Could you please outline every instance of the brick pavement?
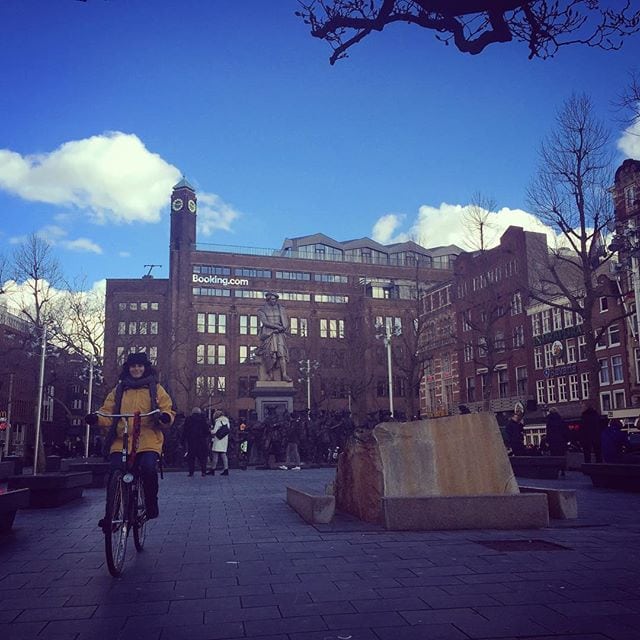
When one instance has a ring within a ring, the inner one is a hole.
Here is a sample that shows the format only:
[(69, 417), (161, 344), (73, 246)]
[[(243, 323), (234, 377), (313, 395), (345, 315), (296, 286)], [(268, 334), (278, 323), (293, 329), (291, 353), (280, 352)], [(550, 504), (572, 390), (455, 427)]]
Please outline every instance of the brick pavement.
[[(640, 495), (595, 489), (578, 472), (558, 481), (522, 481), (528, 485), (577, 487), (580, 515), (577, 521), (554, 521), (548, 529), (533, 531), (391, 532), (339, 515), (331, 525), (310, 526), (283, 502), (287, 482), (309, 491), (321, 491), (334, 474), (330, 469), (296, 471), (233, 471), (229, 477), (188, 478), (184, 473), (167, 474), (161, 484), (161, 518), (150, 525), (145, 552), (136, 555), (131, 539), (124, 577), (113, 580), (104, 566), (102, 538), (96, 524), (103, 507), (103, 490), (91, 489), (82, 500), (53, 510), (19, 511), (12, 535), (0, 537), (0, 639), (93, 640), (125, 638), (136, 640), (211, 640), (248, 637), (269, 640), (423, 640), (509, 639), (638, 640), (640, 634)], [(520, 541), (521, 551), (492, 550), (481, 542)]]

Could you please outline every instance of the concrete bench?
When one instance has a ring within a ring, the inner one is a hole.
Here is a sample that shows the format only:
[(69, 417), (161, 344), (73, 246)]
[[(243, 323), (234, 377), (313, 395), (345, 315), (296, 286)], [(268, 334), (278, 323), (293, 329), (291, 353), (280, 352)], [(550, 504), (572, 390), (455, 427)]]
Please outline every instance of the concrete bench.
[(14, 474), (14, 462), (10, 461), (2, 461), (0, 464), (0, 480), (5, 480), (10, 476)]
[(68, 470), (71, 472), (90, 472), (92, 475), (92, 488), (102, 488), (106, 487), (107, 480), (110, 469), (110, 463), (99, 459), (91, 460), (85, 459), (81, 459), (81, 461), (72, 462), (68, 463)]
[(8, 533), (12, 528), (17, 509), (26, 508), (29, 504), (29, 489), (19, 489), (17, 490), (11, 490), (0, 493), (0, 533)]
[(640, 464), (586, 463), (582, 465), (582, 472), (590, 477), (594, 487), (616, 489), (625, 491), (640, 492)]
[(566, 470), (566, 456), (510, 456), (510, 460), (514, 475), (521, 477), (540, 479), (557, 479), (560, 472)]
[(29, 507), (44, 508), (60, 506), (83, 496), (83, 488), (91, 486), (93, 479), (90, 471), (78, 473), (46, 473), (34, 476), (33, 475), (11, 476), (8, 480), (8, 486), (9, 490), (26, 488), (30, 489)]
[(335, 510), (335, 497), (331, 495), (314, 495), (291, 487), (287, 487), (287, 503), (307, 522), (311, 524), (326, 524), (331, 522), (334, 516)]
[(578, 517), (577, 499), (575, 490), (544, 488), (524, 486), (519, 487), (521, 493), (541, 493), (546, 495), (548, 504), (549, 513), (549, 517), (553, 519), (573, 519)]

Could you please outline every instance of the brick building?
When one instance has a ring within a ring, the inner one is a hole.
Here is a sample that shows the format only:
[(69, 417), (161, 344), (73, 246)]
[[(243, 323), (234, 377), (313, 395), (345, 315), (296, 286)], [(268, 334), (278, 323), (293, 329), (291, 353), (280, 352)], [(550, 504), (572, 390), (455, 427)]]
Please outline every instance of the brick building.
[(123, 357), (132, 349), (146, 349), (184, 412), (194, 406), (224, 408), (234, 417), (246, 417), (256, 406), (251, 393), (257, 378), (257, 367), (251, 356), (258, 343), (257, 309), (264, 303), (264, 291), (276, 291), (290, 318), (290, 371), (296, 390), (294, 409), (307, 406), (306, 363), (316, 363), (311, 380), (311, 404), (313, 408), (350, 409), (358, 416), (388, 408), (387, 362), (382, 341), (376, 339), (376, 325), (402, 325), (402, 335), (392, 339), (394, 407), (401, 413), (416, 413), (418, 408), (417, 388), (413, 390), (408, 372), (418, 349), (409, 342), (418, 310), (417, 290), (449, 279), (456, 247), (426, 249), (410, 241), (386, 246), (367, 238), (341, 242), (323, 234), (286, 239), (278, 251), (199, 244), (196, 236), (197, 194), (185, 179), (175, 186), (171, 195), (170, 277), (108, 280), (106, 294), (105, 375), (107, 386), (114, 383)]

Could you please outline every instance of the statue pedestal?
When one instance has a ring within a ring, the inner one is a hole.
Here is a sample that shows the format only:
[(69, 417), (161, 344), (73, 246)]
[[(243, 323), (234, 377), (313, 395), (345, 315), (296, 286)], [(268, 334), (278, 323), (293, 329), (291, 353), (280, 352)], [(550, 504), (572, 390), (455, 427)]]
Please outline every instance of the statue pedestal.
[(290, 415), (293, 411), (293, 399), (295, 392), (292, 382), (278, 381), (257, 381), (252, 393), (256, 401), (256, 410), (259, 421), (263, 422), (268, 414), (282, 415), (286, 410)]

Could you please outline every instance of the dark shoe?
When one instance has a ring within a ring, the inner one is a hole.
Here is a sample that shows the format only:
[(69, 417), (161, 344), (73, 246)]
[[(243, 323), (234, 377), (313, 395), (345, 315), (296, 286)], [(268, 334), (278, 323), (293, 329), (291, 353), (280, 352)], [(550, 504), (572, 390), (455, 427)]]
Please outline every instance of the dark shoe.
[(213, 476), (215, 475), (215, 471), (214, 469), (210, 469), (207, 473), (207, 475), (211, 475)]
[(204, 477), (208, 474), (205, 472), (203, 472), (201, 473), (202, 477)]
[(225, 469), (222, 473), (221, 475), (224, 476), (228, 476), (229, 474), (229, 470), (227, 469)]
[(147, 506), (146, 511), (147, 519), (153, 519), (158, 518), (159, 514), (159, 509), (157, 503), (155, 504), (151, 504)]
[(101, 518), (98, 523), (98, 527), (102, 529), (104, 532), (105, 524), (105, 518)]
[(193, 477), (194, 475), (193, 473), (189, 473), (188, 476), (189, 477)]

